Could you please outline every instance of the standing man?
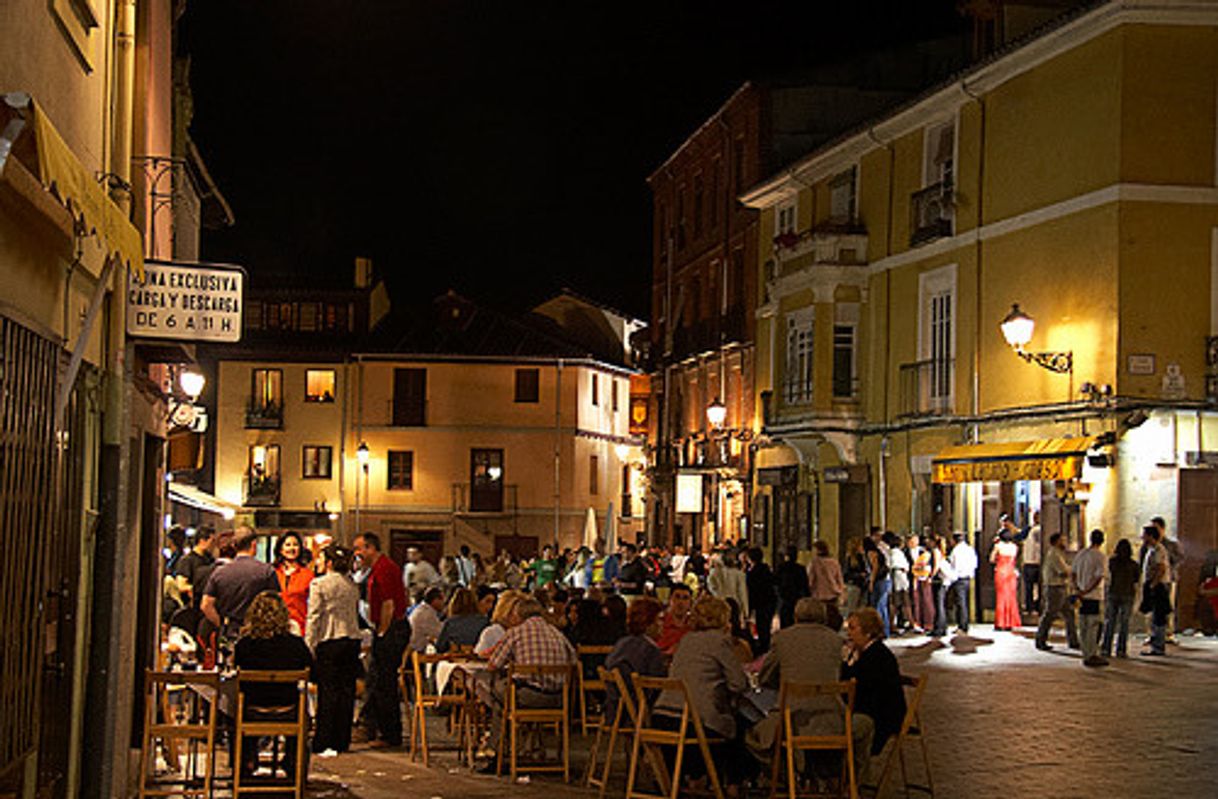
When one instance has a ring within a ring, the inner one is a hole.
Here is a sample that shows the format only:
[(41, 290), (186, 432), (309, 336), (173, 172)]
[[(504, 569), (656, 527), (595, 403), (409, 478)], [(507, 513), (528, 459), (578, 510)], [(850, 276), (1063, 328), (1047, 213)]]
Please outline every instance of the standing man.
[(375, 748), (399, 747), (402, 743), (401, 697), (398, 686), (397, 675), (404, 651), (411, 637), (410, 623), (406, 620), (407, 602), (401, 572), (396, 563), (382, 553), (379, 537), (371, 532), (358, 536), (354, 543), (354, 549), (363, 567), (369, 569), (366, 585), (369, 620), (373, 627), (374, 635), (369, 663), (364, 715), (366, 740)]
[(533, 577), (533, 588), (538, 589), (545, 588), (557, 579), (559, 563), (553, 556), (553, 547), (548, 544), (542, 547), (540, 556), (533, 561), (530, 567)]
[(200, 605), (206, 578), (214, 561), (214, 528), (205, 525), (198, 528), (194, 537), (194, 544), (192, 550), (180, 558), (173, 572), (180, 591), (190, 597), (189, 606), (196, 608)]
[(1183, 560), (1183, 554), (1178, 541), (1168, 536), (1165, 519), (1160, 516), (1155, 516), (1150, 522), (1159, 530), (1159, 542), (1164, 548), (1168, 554), (1169, 574), (1169, 601), (1172, 609), (1169, 613), (1166, 634), (1166, 641), (1175, 645), (1177, 615), (1175, 611), (1177, 604), (1179, 573), (1179, 568)]
[(633, 601), (644, 593), (645, 584), (649, 576), (646, 566), (639, 557), (636, 545), (629, 543), (624, 543), (621, 548), (622, 558), (619, 574), (615, 581), (616, 586), (620, 594), (629, 602)]
[(255, 597), (264, 591), (280, 592), (280, 586), (274, 567), (255, 558), (255, 553), (258, 537), (254, 530), (245, 525), (236, 529), (234, 544), (236, 554), (232, 561), (213, 570), (208, 578), (200, 604), (200, 609), (205, 617), (222, 632), (223, 637), (234, 642), (238, 636), (248, 607)]
[(1089, 535), (1090, 546), (1075, 556), (1071, 571), (1074, 590), (1080, 598), (1079, 619), (1081, 648), (1085, 667), (1107, 666), (1109, 661), (1098, 653), (1102, 626), (1102, 604), (1105, 596), (1106, 558), (1102, 550), (1104, 535), (1100, 529), (1093, 529)]
[(415, 547), (409, 547), (406, 552), (407, 562), (402, 571), (401, 578), (408, 597), (413, 599), (421, 596), (426, 589), (441, 582), (440, 576), (432, 564), (423, 558), (420, 550)]
[(788, 546), (782, 563), (777, 566), (775, 573), (779, 603), (779, 618), (780, 628), (784, 629), (794, 624), (794, 609), (799, 600), (810, 595), (809, 574), (798, 561), (798, 553), (795, 546)]
[(1075, 622), (1075, 611), (1068, 597), (1070, 582), (1070, 567), (1065, 556), (1065, 540), (1060, 532), (1049, 536), (1049, 547), (1045, 554), (1042, 571), (1043, 582), (1042, 613), (1036, 634), (1035, 643), (1037, 649), (1047, 651), (1053, 649), (1047, 640), (1054, 622), (1059, 615), (1063, 617), (1067, 629), (1068, 647), (1073, 648), (1081, 648)]
[(777, 606), (776, 580), (773, 571), (764, 561), (763, 550), (759, 547), (751, 547), (746, 554), (747, 561), (746, 582), (749, 605), (752, 610), (757, 631), (757, 654), (766, 653), (770, 648), (772, 626)]
[(968, 634), (970, 617), (969, 603), (972, 581), (977, 569), (978, 561), (976, 552), (966, 539), (966, 535), (962, 530), (953, 533), (955, 544), (948, 558), (954, 578), (951, 588), (957, 619), (957, 632)]
[(1021, 533), (1012, 540), (1018, 540), (1022, 537), (1021, 547), (1022, 573), (1024, 584), (1024, 613), (1037, 613), (1040, 607), (1042, 536), (1039, 511), (1033, 513), (1033, 524), (1025, 534)]
[(1152, 524), (1142, 528), (1145, 554), (1142, 569), (1145, 580), (1141, 610), (1151, 615), (1151, 635), (1147, 648), (1140, 653), (1144, 656), (1162, 656), (1166, 654), (1165, 649), (1167, 626), (1172, 607), (1170, 599), (1170, 555), (1161, 540), (1162, 532), (1156, 525)]
[(474, 587), (476, 572), (475, 566), (471, 556), (469, 545), (461, 545), (459, 549), (459, 554), (455, 560), (457, 575), (457, 581), (463, 587), (470, 588)]

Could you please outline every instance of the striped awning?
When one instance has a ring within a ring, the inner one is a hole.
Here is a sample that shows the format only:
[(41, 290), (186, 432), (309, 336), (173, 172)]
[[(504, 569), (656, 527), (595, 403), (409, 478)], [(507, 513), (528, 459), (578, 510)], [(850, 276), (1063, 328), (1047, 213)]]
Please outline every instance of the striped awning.
[(1081, 477), (1084, 456), (1095, 440), (1091, 437), (1045, 439), (1030, 441), (951, 446), (935, 455), (932, 462), (932, 478), (934, 483), (957, 483), (991, 481), (1043, 480), (1067, 480)]

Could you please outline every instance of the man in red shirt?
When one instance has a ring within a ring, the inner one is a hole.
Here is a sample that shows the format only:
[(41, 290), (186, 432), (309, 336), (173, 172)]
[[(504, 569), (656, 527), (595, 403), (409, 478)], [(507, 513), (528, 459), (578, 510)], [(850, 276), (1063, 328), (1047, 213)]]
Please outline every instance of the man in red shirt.
[(369, 620), (375, 630), (369, 662), (366, 698), (363, 716), (368, 741), (373, 748), (401, 747), (402, 743), (401, 699), (397, 677), (403, 654), (411, 636), (410, 625), (406, 618), (407, 602), (400, 567), (382, 552), (379, 537), (373, 533), (364, 533), (354, 540), (354, 549), (362, 564), (370, 570), (366, 583)]
[(662, 618), (661, 636), (655, 643), (664, 655), (671, 657), (675, 651), (681, 639), (690, 629), (689, 618), (693, 597), (692, 592), (688, 586), (682, 583), (677, 583), (672, 586), (668, 607)]

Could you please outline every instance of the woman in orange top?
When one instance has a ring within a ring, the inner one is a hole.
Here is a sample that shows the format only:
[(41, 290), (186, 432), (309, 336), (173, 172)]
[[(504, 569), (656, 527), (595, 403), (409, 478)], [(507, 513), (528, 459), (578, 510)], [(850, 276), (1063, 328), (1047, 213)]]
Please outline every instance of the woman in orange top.
[(275, 568), (279, 581), (282, 599), (288, 610), (291, 620), (298, 626), (298, 634), (303, 634), (306, 625), (307, 605), (310, 584), (315, 574), (308, 567), (312, 554), (304, 547), (302, 536), (293, 531), (288, 531), (277, 540), (275, 552)]

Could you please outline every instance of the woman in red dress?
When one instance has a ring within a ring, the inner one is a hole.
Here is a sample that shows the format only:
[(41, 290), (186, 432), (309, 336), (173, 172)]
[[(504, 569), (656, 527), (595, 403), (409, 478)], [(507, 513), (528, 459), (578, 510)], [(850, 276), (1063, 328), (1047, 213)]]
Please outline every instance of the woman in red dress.
[(990, 560), (995, 566), (994, 577), (996, 601), (995, 630), (1010, 630), (1018, 627), (1022, 624), (1017, 602), (1017, 585), (1018, 575), (1016, 565), (1018, 547), (1012, 540), (1011, 532), (1004, 528), (999, 533), (990, 555)]
[(310, 583), (315, 575), (308, 565), (311, 559), (309, 550), (304, 546), (302, 537), (294, 531), (288, 531), (277, 540), (275, 552), (275, 567), (281, 590), (281, 597), (288, 610), (291, 621), (296, 624), (295, 634), (303, 635), (306, 624), (307, 606)]

